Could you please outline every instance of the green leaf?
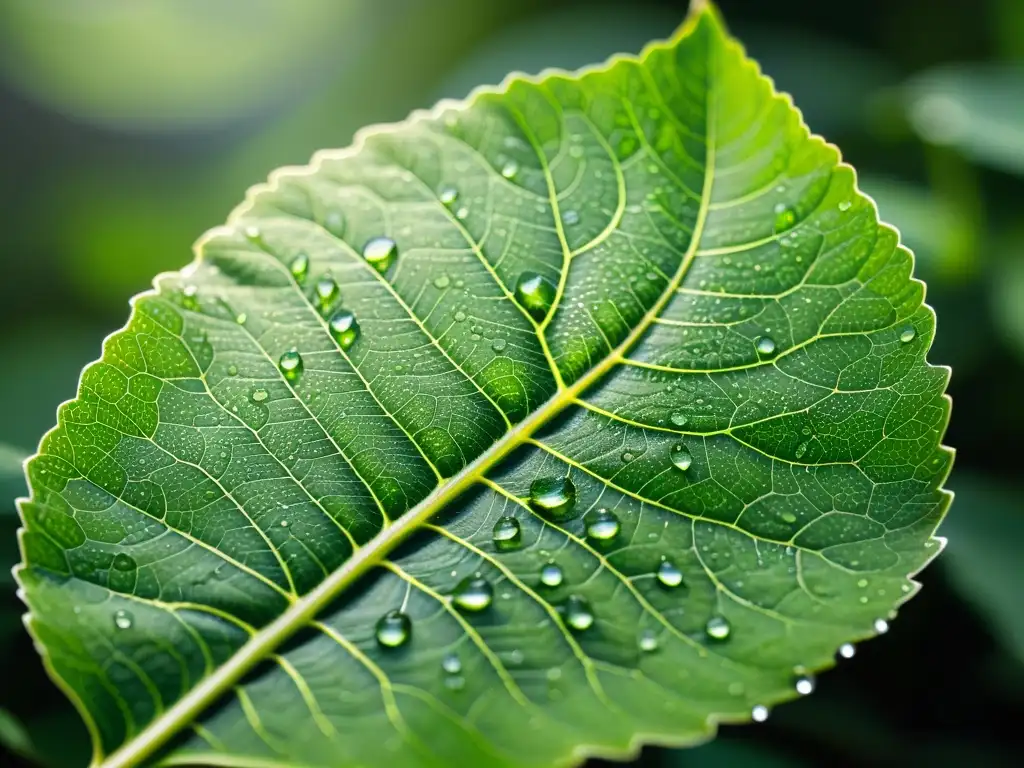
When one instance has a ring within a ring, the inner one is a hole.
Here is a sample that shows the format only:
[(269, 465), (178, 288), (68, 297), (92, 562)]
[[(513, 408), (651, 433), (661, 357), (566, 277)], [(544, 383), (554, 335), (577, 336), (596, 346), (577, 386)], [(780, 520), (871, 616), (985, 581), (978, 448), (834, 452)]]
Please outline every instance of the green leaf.
[(28, 758), (33, 757), (34, 751), (30, 736), (18, 719), (6, 709), (0, 708), (0, 746), (18, 755)]
[(136, 299), (128, 327), (111, 337), (29, 465), (32, 498), (22, 503), (24, 566), (18, 571), (35, 637), (54, 676), (80, 708), (95, 738), (96, 762), (257, 766), (424, 765), (540, 766), (575, 762), (590, 754), (626, 756), (644, 741), (686, 745), (807, 690), (841, 644), (874, 636), (917, 586), (910, 578), (941, 549), (933, 533), (949, 502), (941, 488), (953, 455), (938, 444), (948, 419), (947, 372), (925, 362), (935, 324), (911, 260), (831, 146), (808, 134), (797, 113), (726, 34), (715, 12), (702, 4), (672, 40), (584, 72), (521, 78), (361, 135), (353, 149), (320, 153), (309, 167), (282, 169), (197, 246), (197, 260)]
[(954, 147), (975, 161), (1012, 173), (1024, 174), (1024, 107), (1019, 96), (1024, 90), (1024, 65), (961, 65), (940, 68), (926, 72), (912, 79), (902, 90), (911, 125), (922, 138), (934, 144)]

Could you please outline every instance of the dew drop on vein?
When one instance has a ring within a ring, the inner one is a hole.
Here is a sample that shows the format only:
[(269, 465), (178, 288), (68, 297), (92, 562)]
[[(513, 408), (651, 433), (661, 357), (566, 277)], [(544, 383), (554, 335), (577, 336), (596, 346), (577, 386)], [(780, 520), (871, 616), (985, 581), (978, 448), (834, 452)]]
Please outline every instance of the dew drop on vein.
[(543, 478), (532, 481), (530, 492), (530, 503), (532, 507), (550, 519), (557, 521), (565, 520), (570, 517), (576, 502), (576, 487), (569, 477), (557, 477), (555, 478)]
[(363, 257), (379, 274), (385, 274), (398, 258), (398, 247), (393, 239), (386, 237), (375, 237), (366, 242), (362, 250)]
[(674, 412), (670, 414), (669, 420), (674, 426), (681, 427), (685, 426), (688, 420), (686, 415), (680, 412)]
[(756, 343), (756, 350), (760, 355), (769, 356), (774, 354), (776, 350), (776, 345), (773, 339), (768, 336), (761, 336)]
[(502, 166), (501, 175), (506, 179), (514, 179), (519, 170), (519, 164), (513, 160), (509, 160)]
[(519, 522), (516, 518), (509, 516), (503, 516), (494, 525), (492, 536), (495, 549), (502, 552), (515, 550), (521, 546), (522, 540), (521, 527)]
[(399, 610), (391, 610), (382, 616), (376, 624), (375, 635), (378, 642), (381, 646), (388, 648), (396, 648), (402, 646), (410, 639), (412, 632), (412, 623), (408, 616)]
[(282, 354), (279, 359), (279, 368), (283, 376), (290, 382), (296, 382), (302, 374), (304, 368), (304, 364), (300, 354), (295, 349), (291, 349)]
[(449, 206), (455, 203), (458, 198), (458, 192), (456, 188), (448, 186), (441, 189), (439, 193), (439, 199), (442, 204)]
[(295, 280), (300, 283), (304, 282), (308, 276), (309, 266), (309, 257), (305, 254), (299, 254), (291, 262), (289, 268), (292, 275)]
[(335, 312), (327, 323), (331, 335), (343, 350), (349, 349), (355, 342), (359, 336), (360, 330), (357, 320), (352, 312), (343, 309)]
[(774, 233), (781, 233), (786, 231), (793, 227), (796, 222), (796, 213), (789, 207), (783, 203), (775, 204), (773, 211), (775, 215), (774, 224)]
[(540, 580), (543, 585), (552, 588), (560, 586), (562, 584), (564, 577), (562, 569), (556, 563), (547, 563), (542, 568), (540, 574)]
[(577, 631), (584, 631), (588, 629), (593, 625), (595, 618), (593, 611), (588, 601), (583, 597), (579, 595), (572, 595), (567, 599), (564, 609), (565, 620), (569, 627)]
[(618, 517), (612, 512), (603, 507), (595, 510), (588, 511), (584, 517), (584, 521), (587, 536), (592, 539), (603, 542), (612, 540), (619, 534), (621, 527)]
[(454, 604), (462, 610), (473, 612), (479, 612), (489, 607), (493, 600), (493, 588), (489, 581), (479, 576), (465, 577), (455, 588), (452, 597)]
[(540, 320), (545, 317), (553, 304), (556, 292), (556, 286), (548, 279), (537, 273), (528, 271), (520, 274), (515, 287), (515, 299), (535, 319)]
[(339, 290), (337, 282), (331, 276), (326, 276), (317, 281), (315, 288), (316, 299), (321, 312), (328, 310), (338, 296)]

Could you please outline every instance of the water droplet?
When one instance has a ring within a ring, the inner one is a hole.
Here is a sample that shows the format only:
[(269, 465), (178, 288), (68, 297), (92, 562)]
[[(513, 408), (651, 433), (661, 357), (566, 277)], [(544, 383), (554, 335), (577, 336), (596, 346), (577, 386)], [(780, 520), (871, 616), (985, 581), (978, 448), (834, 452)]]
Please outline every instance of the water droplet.
[(455, 322), (461, 322), (465, 321), (467, 316), (465, 312), (461, 310), (457, 310), (454, 315)]
[(670, 561), (664, 559), (659, 566), (656, 573), (658, 581), (664, 586), (672, 588), (680, 586), (683, 582), (683, 575), (681, 570), (674, 564)]
[(774, 354), (776, 349), (776, 345), (773, 339), (767, 336), (761, 336), (756, 343), (756, 349), (759, 354), (767, 356)]
[(122, 553), (117, 553), (114, 558), (112, 565), (115, 570), (122, 571), (129, 571), (137, 568), (136, 561), (129, 555)]
[(794, 524), (797, 520), (797, 516), (790, 511), (784, 511), (779, 514), (782, 521), (787, 524)]
[(267, 391), (264, 389), (256, 389), (252, 394), (253, 401), (258, 402), (262, 402), (266, 400), (268, 395)]
[(563, 222), (567, 225), (572, 226), (578, 224), (580, 220), (579, 212), (571, 209), (565, 211), (562, 216)]
[(684, 444), (675, 444), (670, 451), (670, 458), (673, 465), (677, 468), (684, 471), (689, 469), (693, 461), (692, 456)]
[(245, 226), (243, 233), (246, 238), (255, 244), (262, 245), (263, 240), (262, 238), (262, 234), (258, 226), (254, 225)]
[(543, 319), (551, 307), (557, 290), (554, 284), (546, 278), (534, 272), (524, 272), (519, 276), (515, 289), (515, 298), (535, 319)]
[(238, 373), (238, 369), (236, 365), (232, 364), (228, 366), (227, 372), (229, 376), (236, 376)]
[(577, 595), (571, 595), (567, 600), (565, 606), (565, 619), (568, 626), (577, 631), (584, 631), (590, 628), (595, 621), (595, 617), (589, 603), (584, 597)]
[(793, 227), (796, 222), (796, 215), (794, 211), (783, 203), (779, 203), (774, 208), (775, 217), (774, 222), (774, 229), (775, 233), (780, 233), (788, 230)]
[(914, 340), (916, 336), (916, 329), (911, 325), (907, 325), (901, 332), (899, 338), (902, 343), (908, 343)]
[(681, 427), (686, 425), (688, 419), (686, 415), (680, 412), (673, 412), (670, 416), (670, 421), (674, 426)]
[(447, 288), (450, 284), (450, 278), (446, 275), (440, 275), (434, 279), (433, 284), (435, 288), (444, 290), (443, 289)]
[(815, 681), (813, 677), (809, 675), (800, 675), (795, 679), (794, 686), (797, 693), (801, 695), (809, 695), (815, 690)]
[(321, 311), (326, 311), (338, 296), (339, 289), (335, 280), (331, 276), (327, 276), (320, 279), (315, 286), (315, 290), (317, 301)]
[(130, 629), (133, 625), (134, 618), (131, 613), (125, 610), (117, 610), (114, 614), (114, 623), (117, 628), (123, 630)]
[(340, 237), (344, 233), (345, 223), (345, 219), (341, 212), (337, 211), (331, 211), (326, 214), (324, 221), (324, 227), (333, 234)]
[(856, 649), (854, 645), (850, 643), (846, 643), (841, 645), (838, 651), (839, 654), (842, 658), (847, 659), (853, 658), (856, 652)]
[(399, 610), (391, 610), (380, 618), (377, 623), (375, 633), (378, 643), (382, 646), (389, 648), (396, 648), (404, 644), (410, 639), (412, 631), (412, 625), (408, 616)]
[(247, 313), (240, 313), (236, 316), (235, 320), (238, 325), (244, 325), (247, 320)]
[(466, 611), (475, 612), (481, 611), (489, 607), (493, 600), (493, 588), (489, 581), (481, 577), (474, 576), (463, 578), (456, 587), (452, 595), (452, 599), (456, 606)]
[(874, 629), (877, 634), (883, 634), (889, 631), (889, 623), (884, 619), (880, 618), (876, 619), (873, 625)]
[(442, 669), (449, 674), (458, 674), (462, 669), (462, 663), (458, 656), (454, 653), (447, 653), (442, 659)]
[(506, 349), (507, 345), (507, 341), (502, 338), (495, 338), (491, 344), (491, 349), (496, 353), (501, 353)]
[(716, 615), (709, 618), (705, 626), (705, 631), (708, 637), (717, 641), (724, 641), (730, 636), (731, 630), (731, 625), (725, 617)]
[(640, 633), (640, 639), (637, 644), (640, 646), (640, 650), (646, 653), (651, 653), (658, 650), (658, 636), (653, 629), (646, 629)]
[(755, 722), (763, 722), (767, 720), (769, 716), (769, 711), (767, 707), (763, 705), (755, 705), (751, 711), (751, 719)]
[(556, 478), (545, 478), (534, 480), (530, 489), (530, 503), (537, 510), (553, 520), (567, 520), (575, 505), (576, 497), (576, 489), (571, 479), (566, 476)]
[(358, 323), (353, 313), (347, 310), (342, 309), (334, 313), (328, 322), (329, 331), (340, 347), (344, 350), (349, 349), (354, 343), (359, 336), (360, 330)]
[(182, 297), (181, 304), (187, 309), (194, 310), (198, 308), (198, 303), (196, 299), (197, 293), (197, 287), (194, 285), (186, 285), (182, 291)]
[(289, 381), (294, 382), (298, 380), (302, 373), (304, 365), (300, 354), (294, 349), (284, 352), (279, 359), (279, 368), (283, 376)]
[(541, 568), (540, 579), (541, 583), (545, 586), (554, 588), (561, 585), (564, 578), (562, 569), (556, 563), (547, 563)]
[(508, 551), (517, 549), (521, 544), (521, 529), (519, 521), (515, 518), (510, 516), (503, 516), (495, 524), (493, 530), (493, 541), (495, 548), (499, 551)]
[(508, 160), (503, 166), (501, 170), (501, 175), (507, 179), (513, 179), (517, 174), (519, 170), (519, 166), (517, 162), (513, 160)]
[(456, 212), (456, 219), (463, 220), (467, 218), (469, 214), (468, 208), (465, 206), (461, 206)]
[(624, 463), (628, 463), (633, 461), (635, 457), (633, 453), (629, 451), (626, 451), (621, 454), (621, 459)]
[(620, 521), (614, 513), (604, 508), (588, 511), (584, 517), (587, 536), (598, 541), (609, 541), (619, 534), (621, 528)]
[(843, 200), (838, 204), (838, 208), (841, 212), (845, 212), (849, 210), (852, 206), (852, 202), (849, 200)]
[(439, 194), (439, 198), (443, 205), (449, 206), (455, 203), (458, 198), (458, 192), (456, 188), (452, 187), (444, 187)]
[(398, 248), (394, 240), (386, 237), (374, 237), (364, 245), (362, 252), (364, 258), (379, 274), (385, 274), (398, 257)]
[(309, 257), (305, 254), (300, 254), (292, 260), (289, 268), (292, 275), (295, 280), (300, 283), (304, 282), (308, 275), (309, 267)]

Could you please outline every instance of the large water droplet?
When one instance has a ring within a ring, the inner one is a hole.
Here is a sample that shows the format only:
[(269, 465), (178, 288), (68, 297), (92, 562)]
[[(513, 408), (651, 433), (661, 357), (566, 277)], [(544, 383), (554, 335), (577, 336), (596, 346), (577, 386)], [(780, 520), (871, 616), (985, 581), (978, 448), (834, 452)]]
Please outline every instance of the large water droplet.
[(838, 651), (841, 658), (848, 659), (853, 658), (856, 652), (855, 646), (851, 643), (846, 643), (841, 645)]
[(479, 576), (463, 578), (456, 587), (452, 595), (452, 599), (456, 606), (464, 610), (472, 612), (482, 611), (490, 606), (493, 600), (493, 588), (489, 581)]
[(289, 268), (292, 275), (295, 280), (300, 283), (304, 282), (307, 278), (310, 264), (309, 257), (305, 254), (298, 254), (292, 261)]
[(253, 401), (258, 402), (262, 402), (266, 400), (268, 396), (267, 390), (263, 389), (257, 389), (253, 391), (252, 396)]
[(117, 628), (123, 630), (129, 629), (133, 626), (134, 618), (131, 613), (123, 609), (119, 609), (114, 614), (114, 623)]
[(838, 203), (838, 208), (841, 212), (845, 212), (849, 210), (852, 206), (852, 201), (848, 200), (844, 200)]
[(341, 348), (345, 350), (349, 349), (354, 343), (359, 336), (360, 330), (358, 323), (353, 313), (347, 310), (342, 309), (334, 313), (328, 322), (329, 331)]
[(519, 276), (515, 289), (516, 300), (536, 319), (543, 319), (551, 308), (557, 290), (554, 284), (546, 278), (534, 272), (524, 272)]
[(794, 686), (797, 693), (801, 695), (809, 695), (815, 690), (815, 681), (813, 677), (809, 675), (799, 675), (794, 682)]
[(137, 568), (136, 561), (129, 555), (122, 553), (117, 553), (114, 558), (112, 565), (115, 570), (122, 571), (129, 571)]
[(541, 568), (540, 579), (541, 583), (545, 586), (554, 588), (562, 584), (564, 577), (562, 569), (556, 563), (547, 563)]
[(521, 546), (522, 541), (521, 536), (521, 529), (519, 521), (515, 518), (510, 516), (502, 516), (495, 524), (493, 530), (493, 541), (495, 548), (499, 551), (508, 551), (516, 549)]
[(756, 343), (756, 350), (760, 355), (769, 356), (775, 354), (776, 346), (774, 340), (767, 336), (761, 336)]
[(449, 674), (458, 674), (462, 669), (462, 664), (460, 659), (456, 653), (447, 653), (442, 659), (442, 669)]
[(659, 582), (666, 587), (674, 588), (680, 586), (683, 582), (683, 574), (681, 570), (669, 560), (662, 561), (657, 570), (656, 575)]
[(283, 376), (289, 381), (294, 382), (298, 380), (302, 373), (304, 366), (303, 361), (299, 353), (294, 348), (282, 354), (279, 359), (279, 368)]
[(875, 620), (874, 625), (874, 629), (877, 634), (883, 634), (889, 631), (889, 623), (884, 619), (880, 618)]
[(514, 179), (519, 170), (519, 164), (513, 160), (509, 160), (502, 166), (501, 173), (502, 176), (507, 179)]
[(751, 711), (751, 717), (754, 722), (763, 722), (767, 720), (770, 713), (768, 708), (763, 705), (755, 705)]
[(689, 469), (693, 461), (692, 456), (686, 446), (681, 444), (675, 444), (670, 451), (670, 458), (673, 465), (677, 468), (684, 471)]
[(656, 633), (651, 629), (646, 629), (640, 634), (638, 644), (641, 651), (649, 653), (657, 650), (659, 643)]
[(571, 595), (566, 602), (564, 610), (565, 620), (569, 627), (578, 631), (584, 631), (590, 628), (595, 621), (595, 617), (589, 603), (584, 597), (577, 595)]
[(907, 325), (901, 332), (899, 338), (902, 343), (910, 343), (916, 336), (916, 329), (911, 325)]
[(708, 637), (717, 641), (724, 641), (731, 635), (731, 626), (728, 620), (722, 616), (717, 615), (709, 618), (705, 626), (705, 631)]
[(670, 416), (670, 422), (675, 426), (680, 427), (685, 426), (688, 420), (686, 415), (680, 412), (673, 412)]
[(534, 480), (530, 489), (530, 503), (537, 510), (553, 520), (566, 520), (570, 515), (576, 502), (576, 489), (571, 479), (566, 476), (556, 478), (545, 478)]
[(448, 275), (440, 275), (433, 280), (434, 287), (440, 290), (446, 289), (450, 284), (450, 279)]
[(796, 222), (796, 213), (790, 208), (782, 203), (778, 203), (774, 208), (775, 217), (774, 222), (774, 229), (775, 233), (780, 233), (788, 230), (793, 227)]
[(322, 313), (330, 307), (338, 295), (339, 291), (338, 285), (332, 277), (326, 276), (317, 281), (315, 288), (316, 299)]
[(364, 245), (362, 252), (364, 258), (379, 274), (385, 274), (398, 257), (398, 248), (394, 240), (386, 237), (374, 237)]
[(410, 639), (412, 631), (412, 624), (408, 616), (399, 610), (392, 610), (382, 616), (377, 622), (375, 634), (379, 645), (389, 648), (396, 648), (404, 644)]
[(587, 536), (592, 539), (603, 542), (608, 541), (617, 536), (621, 529), (620, 521), (614, 513), (604, 508), (588, 511), (584, 517)]
[(446, 187), (440, 190), (439, 197), (440, 201), (447, 206), (454, 204), (458, 198), (458, 192), (456, 188), (452, 187)]
[(503, 338), (496, 338), (492, 340), (491, 347), (492, 351), (499, 354), (505, 350), (507, 346), (507, 341)]
[(782, 511), (779, 516), (782, 521), (787, 524), (794, 524), (797, 520), (797, 516), (793, 512), (789, 511)]

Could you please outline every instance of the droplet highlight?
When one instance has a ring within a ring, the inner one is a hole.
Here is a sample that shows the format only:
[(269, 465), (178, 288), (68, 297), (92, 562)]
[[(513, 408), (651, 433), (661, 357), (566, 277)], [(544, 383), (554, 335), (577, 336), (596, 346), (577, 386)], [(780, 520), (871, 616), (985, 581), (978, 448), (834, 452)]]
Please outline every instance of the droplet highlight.
[(913, 341), (916, 336), (916, 330), (911, 324), (902, 329), (899, 336), (900, 342), (905, 344)]
[(548, 563), (543, 566), (540, 573), (540, 581), (544, 586), (552, 588), (560, 586), (563, 582), (564, 576), (562, 569), (555, 563)]
[(751, 711), (751, 720), (759, 723), (764, 722), (768, 719), (770, 713), (767, 707), (763, 705), (755, 705)]
[(846, 643), (841, 645), (838, 651), (839, 656), (844, 659), (850, 659), (854, 657), (856, 653), (856, 647), (851, 643)]
[(461, 672), (462, 668), (462, 664), (460, 659), (456, 653), (447, 653), (442, 659), (442, 669), (449, 674), (457, 674)]
[(796, 692), (800, 695), (810, 695), (815, 689), (815, 681), (813, 677), (809, 675), (800, 675), (795, 680), (794, 685)]
[(511, 180), (515, 178), (519, 170), (519, 165), (515, 160), (510, 160), (505, 162), (501, 169), (501, 175), (506, 179)]
[(774, 354), (776, 350), (776, 345), (773, 339), (767, 336), (761, 336), (756, 343), (756, 349), (759, 354), (765, 356), (769, 356)]
[(686, 415), (680, 412), (674, 412), (670, 414), (669, 420), (674, 426), (681, 427), (685, 426), (688, 420)]
[(126, 630), (132, 628), (135, 619), (131, 613), (123, 609), (119, 609), (114, 614), (114, 623), (116, 627), (121, 630)]
[(641, 651), (648, 653), (652, 652), (658, 649), (659, 643), (656, 633), (651, 629), (646, 629), (639, 635), (638, 645)]

